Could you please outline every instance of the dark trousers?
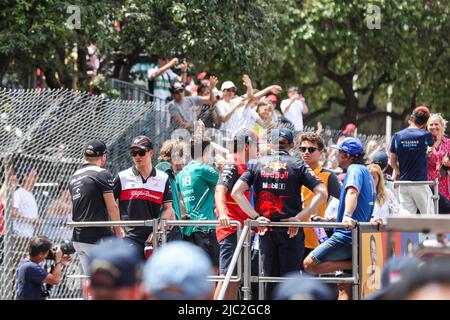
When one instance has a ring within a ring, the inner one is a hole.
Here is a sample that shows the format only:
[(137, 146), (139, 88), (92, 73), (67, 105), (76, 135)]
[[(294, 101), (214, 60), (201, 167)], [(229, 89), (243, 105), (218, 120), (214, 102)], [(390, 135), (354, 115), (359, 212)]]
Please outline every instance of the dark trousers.
[[(287, 233), (287, 229), (282, 231), (270, 231), (260, 237), (260, 251), (262, 258), (264, 276), (277, 277), (281, 277), (287, 274), (287, 273), (295, 271), (300, 272), (300, 266), (303, 260), (304, 250), (304, 236), (303, 229), (300, 228), (298, 234), (290, 239)], [(266, 299), (274, 299), (273, 294), (276, 283), (267, 283), (266, 288)]]

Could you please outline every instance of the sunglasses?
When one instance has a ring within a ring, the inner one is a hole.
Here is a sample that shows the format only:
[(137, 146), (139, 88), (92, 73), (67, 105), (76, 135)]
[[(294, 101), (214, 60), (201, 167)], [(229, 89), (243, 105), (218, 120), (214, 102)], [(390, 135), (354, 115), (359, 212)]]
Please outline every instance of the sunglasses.
[(145, 150), (139, 149), (141, 150), (134, 150), (130, 151), (130, 155), (133, 157), (136, 157), (137, 155), (141, 156), (141, 157), (145, 155), (147, 151)]
[(314, 147), (301, 147), (299, 148), (302, 153), (305, 153), (307, 151), (311, 154), (318, 150), (318, 148)]
[(232, 92), (236, 92), (236, 88), (232, 88), (228, 89), (225, 89), (225, 91)]

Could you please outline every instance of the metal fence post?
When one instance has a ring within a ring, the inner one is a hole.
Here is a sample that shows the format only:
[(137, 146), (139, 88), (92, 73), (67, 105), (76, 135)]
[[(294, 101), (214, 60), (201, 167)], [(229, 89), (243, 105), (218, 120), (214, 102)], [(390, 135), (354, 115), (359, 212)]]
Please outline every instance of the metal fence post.
[(158, 229), (159, 219), (153, 219), (152, 221), (153, 227), (153, 231), (152, 229), (153, 234), (153, 238), (152, 240), (153, 246), (153, 250), (157, 250), (158, 244), (158, 238), (159, 234), (158, 233)]
[(439, 214), (439, 186), (438, 188), (439, 184), (438, 179), (437, 177), (433, 182), (434, 182), (434, 198), (433, 196), (434, 204), (435, 215)]
[[(244, 300), (251, 300), (251, 233), (252, 232), (248, 231), (243, 245), (244, 251), (244, 268), (243, 279), (244, 284), (242, 290), (244, 294)], [(246, 220), (245, 222), (245, 226), (248, 226), (249, 231), (251, 228), (251, 220)]]
[(162, 231), (162, 236), (161, 240), (162, 238), (161, 244), (163, 245), (167, 243), (167, 222), (164, 218), (164, 220), (162, 220), (162, 228), (161, 233)]
[(358, 300), (360, 299), (359, 292), (359, 284), (360, 280), (359, 269), (359, 258), (358, 250), (360, 238), (359, 239), (360, 230), (359, 226), (356, 226), (356, 227), (352, 229), (352, 276), (354, 279), (352, 286), (352, 295), (353, 300)]

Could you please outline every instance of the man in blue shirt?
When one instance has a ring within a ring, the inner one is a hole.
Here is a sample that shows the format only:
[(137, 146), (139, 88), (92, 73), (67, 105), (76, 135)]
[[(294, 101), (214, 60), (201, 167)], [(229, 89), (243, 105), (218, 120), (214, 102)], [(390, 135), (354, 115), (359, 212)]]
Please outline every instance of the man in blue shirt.
[(64, 255), (59, 247), (58, 247), (54, 253), (55, 261), (55, 267), (50, 273), (43, 269), (39, 264), (46, 259), (52, 247), (52, 244), (48, 238), (44, 236), (36, 236), (30, 240), (28, 257), (23, 259), (20, 263), (17, 275), (18, 293), (18, 300), (45, 300), (47, 295), (45, 291), (44, 284), (56, 285), (60, 282), (63, 263), (70, 260), (69, 255)]
[[(427, 123), (430, 113), (427, 107), (423, 106), (418, 106), (413, 112), (408, 121), (409, 127), (394, 134), (391, 144), (390, 151), (390, 155), (391, 165), (394, 170), (393, 180), (408, 181), (427, 181), (428, 155), (431, 152), (434, 141), (432, 134), (426, 130)], [(421, 214), (434, 214), (434, 205), (431, 199), (432, 193), (428, 185), (408, 186), (410, 185), (402, 185), (399, 187), (400, 207), (412, 214), (416, 214), (418, 209)]]
[[(333, 235), (327, 240), (314, 249), (305, 259), (303, 264), (305, 271), (316, 274), (330, 273), (339, 270), (348, 270), (352, 268), (351, 258), (352, 258), (352, 233), (350, 229), (355, 227), (357, 222), (369, 222), (372, 214), (376, 197), (375, 185), (372, 177), (369, 171), (365, 165), (364, 150), (362, 143), (358, 139), (349, 137), (342, 141), (340, 145), (335, 147), (339, 150), (338, 162), (340, 167), (347, 170), (346, 176), (341, 191), (339, 208), (338, 209), (337, 221), (346, 224), (345, 228), (335, 229)], [(339, 284), (339, 300), (347, 300), (351, 298), (351, 284)]]

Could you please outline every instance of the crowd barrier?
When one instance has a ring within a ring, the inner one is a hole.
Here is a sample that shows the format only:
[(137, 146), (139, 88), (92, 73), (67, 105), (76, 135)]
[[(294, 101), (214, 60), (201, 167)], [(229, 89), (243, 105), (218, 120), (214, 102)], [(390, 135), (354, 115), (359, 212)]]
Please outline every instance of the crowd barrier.
[[(237, 245), (227, 272), (226, 276), (210, 276), (209, 281), (224, 281), (217, 300), (223, 300), (226, 291), (230, 282), (243, 282), (242, 289), (244, 300), (251, 300), (251, 283), (280, 282), (289, 278), (283, 277), (251, 276), (251, 229), (259, 226), (270, 227), (299, 227), (304, 228), (321, 227), (326, 229), (331, 228), (343, 228), (347, 225), (342, 223), (330, 222), (263, 222), (252, 220), (246, 220), (243, 228), (237, 220), (230, 223), (237, 227), (238, 239)], [(356, 227), (352, 229), (352, 277), (317, 277), (313, 279), (325, 283), (352, 283), (353, 300), (358, 300), (362, 298), (362, 264), (362, 258), (365, 253), (361, 241), (363, 234), (368, 233), (377, 233), (387, 231), (418, 231), (427, 233), (434, 232), (450, 232), (450, 216), (419, 216), (417, 217), (388, 217), (386, 225), (381, 226), (375, 223), (357, 223)], [(153, 245), (155, 249), (167, 242), (167, 226), (217, 226), (220, 221), (214, 220), (210, 221), (200, 220), (163, 220), (159, 231), (158, 229), (159, 219), (152, 220), (109, 222), (71, 222), (66, 225), (72, 227), (127, 226), (152, 226), (154, 230), (158, 230), (153, 238)], [(237, 266), (237, 276), (231, 276)], [(239, 257), (243, 263), (243, 271), (241, 263), (237, 264)], [(264, 295), (258, 297), (263, 300)]]

